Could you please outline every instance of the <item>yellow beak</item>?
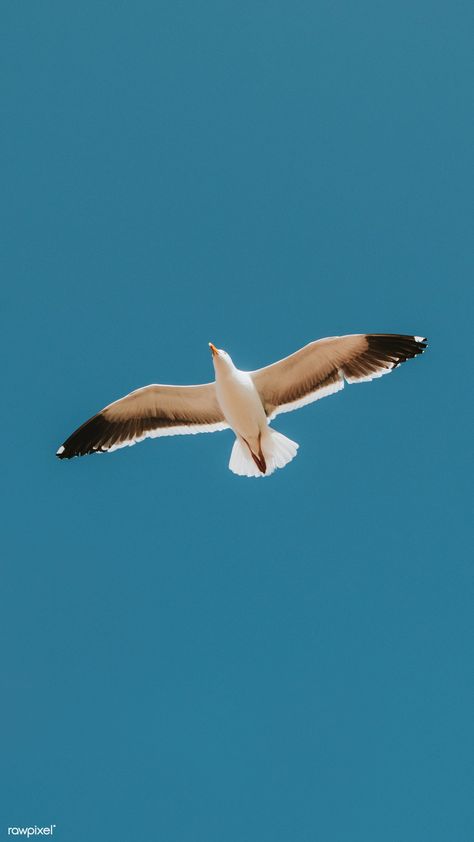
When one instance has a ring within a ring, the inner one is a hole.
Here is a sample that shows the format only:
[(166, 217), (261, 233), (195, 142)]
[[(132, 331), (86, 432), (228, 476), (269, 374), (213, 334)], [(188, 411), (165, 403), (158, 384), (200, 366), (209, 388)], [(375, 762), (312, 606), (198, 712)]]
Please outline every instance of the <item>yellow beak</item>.
[(209, 346), (214, 357), (218, 355), (218, 350), (213, 343), (209, 342)]

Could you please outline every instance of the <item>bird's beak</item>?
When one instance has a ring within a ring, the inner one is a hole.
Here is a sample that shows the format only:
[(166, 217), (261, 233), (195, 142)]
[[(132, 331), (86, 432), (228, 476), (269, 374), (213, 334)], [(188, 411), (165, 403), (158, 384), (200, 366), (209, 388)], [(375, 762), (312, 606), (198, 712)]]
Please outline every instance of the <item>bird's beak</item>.
[(214, 357), (218, 355), (218, 350), (213, 343), (209, 342), (209, 346)]

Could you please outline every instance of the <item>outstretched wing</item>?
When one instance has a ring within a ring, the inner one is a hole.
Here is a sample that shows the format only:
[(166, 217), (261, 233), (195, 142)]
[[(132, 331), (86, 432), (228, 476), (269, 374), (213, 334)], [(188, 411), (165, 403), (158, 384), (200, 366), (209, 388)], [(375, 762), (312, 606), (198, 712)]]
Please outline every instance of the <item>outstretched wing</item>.
[(152, 437), (212, 432), (228, 428), (217, 401), (214, 382), (202, 385), (186, 386), (150, 385), (139, 389), (110, 404), (79, 427), (64, 443), (57, 451), (57, 456), (62, 459), (98, 452), (105, 452), (132, 445), (148, 437)]
[(358, 334), (322, 339), (311, 343), (293, 354), (275, 363), (250, 373), (270, 419), (281, 413), (291, 411), (342, 389), (345, 381), (352, 383), (368, 381), (388, 373), (401, 363), (423, 352), (427, 346), (427, 339), (418, 336), (391, 334)]

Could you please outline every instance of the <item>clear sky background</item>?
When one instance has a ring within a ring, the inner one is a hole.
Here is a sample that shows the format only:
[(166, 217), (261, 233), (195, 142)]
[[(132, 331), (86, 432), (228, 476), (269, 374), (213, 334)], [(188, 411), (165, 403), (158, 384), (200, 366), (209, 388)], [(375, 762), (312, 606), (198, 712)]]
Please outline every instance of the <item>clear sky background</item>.
[[(55, 824), (58, 841), (156, 840), (166, 842), (473, 842), (473, 669), (472, 563), (469, 557), (468, 458), (472, 436), (466, 399), (472, 353), (470, 219), (473, 128), (468, 109), (472, 79), (469, 2), (362, 2), (227, 0), (148, 2), (6, 2), (2, 6), (2, 289), (3, 389), (2, 714), (1, 839), (10, 825)], [(132, 389), (151, 382), (190, 383), (213, 379), (208, 340), (229, 351), (240, 368), (258, 368), (321, 336), (369, 331), (428, 335), (430, 350), (380, 381), (359, 385), (276, 421), (274, 426), (300, 443), (299, 457), (268, 480), (242, 480), (227, 470), (232, 434), (157, 440), (108, 455), (61, 462), (53, 455), (64, 439), (91, 414)]]

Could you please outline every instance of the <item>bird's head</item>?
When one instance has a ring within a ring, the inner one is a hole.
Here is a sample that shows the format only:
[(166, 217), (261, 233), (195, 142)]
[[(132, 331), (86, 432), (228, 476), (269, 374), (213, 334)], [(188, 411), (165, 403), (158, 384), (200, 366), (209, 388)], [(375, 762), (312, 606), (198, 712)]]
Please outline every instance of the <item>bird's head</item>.
[(212, 355), (213, 364), (216, 371), (222, 371), (233, 368), (233, 362), (230, 356), (226, 351), (222, 349), (218, 349), (213, 343), (209, 342), (209, 347), (211, 351)]

